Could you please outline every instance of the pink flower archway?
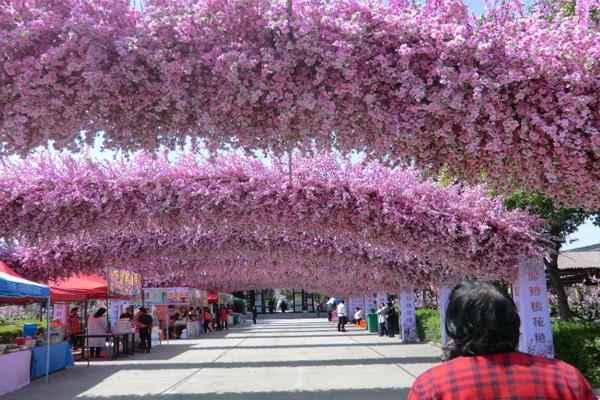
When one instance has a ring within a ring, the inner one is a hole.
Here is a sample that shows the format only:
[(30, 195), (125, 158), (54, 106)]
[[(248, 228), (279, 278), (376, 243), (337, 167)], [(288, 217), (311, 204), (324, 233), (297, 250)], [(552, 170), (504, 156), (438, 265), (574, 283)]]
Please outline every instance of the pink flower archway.
[[(151, 0), (142, 11), (132, 8), (127, 0), (59, 1), (9, 0), (0, 5), (0, 141), (4, 153), (22, 152), (54, 140), (57, 147), (77, 148), (81, 140), (91, 142), (97, 131), (104, 131), (105, 147), (124, 149), (155, 149), (158, 143), (173, 146), (189, 135), (217, 147), (227, 144), (254, 149), (286, 150), (291, 146), (335, 146), (343, 150), (360, 149), (383, 159), (417, 160), (418, 165), (436, 169), (446, 165), (453, 174), (467, 180), (481, 176), (482, 170), (496, 187), (516, 186), (539, 190), (567, 205), (597, 207), (600, 178), (600, 62), (600, 30), (584, 11), (571, 18), (560, 14), (550, 20), (542, 10), (523, 15), (517, 2), (507, 1), (476, 22), (459, 0), (429, 1), (425, 4), (390, 0), (387, 7), (376, 1), (333, 1), (293, 0), (291, 14), (283, 0), (238, 1), (234, 0)], [(590, 0), (578, 0), (578, 10), (593, 10)]]
[(541, 238), (535, 233), (540, 221), (521, 211), (507, 212), (499, 199), (490, 199), (483, 188), (452, 185), (444, 188), (411, 169), (390, 169), (376, 162), (351, 163), (326, 154), (316, 154), (310, 157), (295, 157), (291, 185), (288, 173), (278, 162), (268, 165), (256, 159), (229, 154), (207, 163), (187, 154), (174, 162), (140, 153), (129, 161), (97, 162), (65, 155), (53, 157), (47, 155), (5, 163), (0, 173), (0, 237), (30, 244), (17, 253), (28, 274), (54, 277), (115, 264), (125, 264), (162, 279), (169, 274), (189, 281), (229, 273), (227, 283), (245, 287), (261, 277), (274, 284), (306, 282), (312, 275), (314, 288), (334, 284), (338, 290), (347, 290), (328, 275), (382, 276), (357, 285), (427, 285), (448, 275), (466, 274), (509, 279), (513, 277), (519, 256), (539, 254)]

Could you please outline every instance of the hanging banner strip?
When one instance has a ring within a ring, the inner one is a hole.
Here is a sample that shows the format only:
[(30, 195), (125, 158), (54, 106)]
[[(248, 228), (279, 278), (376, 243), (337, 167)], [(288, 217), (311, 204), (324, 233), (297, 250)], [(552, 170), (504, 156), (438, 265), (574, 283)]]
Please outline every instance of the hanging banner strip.
[(519, 346), (519, 350), (527, 353), (550, 358), (554, 358), (553, 336), (552, 336), (548, 294), (544, 264), (542, 258), (530, 258), (520, 261), (517, 281), (513, 286), (513, 297), (517, 305), (521, 321), (521, 332)]
[(414, 299), (414, 288), (402, 288), (400, 295), (400, 330), (403, 343), (417, 343), (416, 326), (415, 306)]

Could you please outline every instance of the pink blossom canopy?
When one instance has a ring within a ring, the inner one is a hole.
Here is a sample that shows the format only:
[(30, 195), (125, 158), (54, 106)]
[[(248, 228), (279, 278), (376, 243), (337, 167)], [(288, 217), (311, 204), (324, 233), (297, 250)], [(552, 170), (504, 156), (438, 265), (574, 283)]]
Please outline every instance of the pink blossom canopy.
[(5, 153), (23, 152), (53, 140), (56, 147), (76, 149), (103, 130), (105, 147), (117, 149), (154, 149), (160, 144), (175, 146), (190, 136), (216, 147), (228, 144), (248, 149), (286, 150), (291, 146), (361, 150), (381, 159), (414, 161), (421, 167), (438, 169), (445, 165), (454, 176), (474, 181), (484, 174), (496, 188), (519, 187), (541, 191), (565, 205), (599, 207), (600, 173), (600, 29), (588, 15), (598, 6), (594, 0), (578, 0), (576, 16), (558, 14), (551, 18), (541, 9), (523, 16), (516, 1), (506, 1), (477, 21), (459, 0), (417, 2), (390, 0), (386, 6), (376, 1), (342, 0), (294, 0), (290, 10), (285, 0), (149, 0), (142, 11), (131, 7), (128, 0), (6, 0), (0, 6), (0, 150)]
[[(19, 161), (6, 161), (0, 171), (0, 238), (21, 243), (16, 253), (27, 275), (42, 278), (66, 276), (78, 272), (98, 271), (109, 265), (126, 265), (164, 282), (184, 282), (235, 288), (258, 287), (301, 287), (321, 290), (334, 285), (337, 290), (392, 288), (401, 284), (424, 285), (450, 275), (470, 275), (511, 279), (519, 256), (539, 254), (538, 220), (522, 211), (506, 212), (500, 198), (489, 198), (484, 188), (455, 185), (443, 187), (412, 169), (392, 169), (374, 161), (353, 163), (320, 152), (309, 157), (295, 156), (291, 184), (285, 165), (229, 154), (205, 162), (187, 153), (173, 162), (142, 153), (127, 160), (104, 162), (67, 155), (52, 156), (44, 154)], [(348, 283), (341, 283), (331, 276), (342, 276)]]

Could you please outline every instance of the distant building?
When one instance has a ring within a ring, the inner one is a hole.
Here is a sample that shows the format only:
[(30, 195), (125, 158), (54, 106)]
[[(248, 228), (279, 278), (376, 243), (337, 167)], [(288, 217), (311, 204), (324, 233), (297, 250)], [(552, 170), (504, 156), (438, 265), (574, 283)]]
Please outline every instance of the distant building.
[(581, 247), (573, 249), (561, 251), (561, 253), (581, 252), (600, 252), (600, 243), (596, 244)]
[(596, 244), (573, 249), (561, 251), (558, 258), (558, 267), (563, 283), (569, 285), (575, 283), (581, 282), (594, 275), (600, 278), (600, 244)]

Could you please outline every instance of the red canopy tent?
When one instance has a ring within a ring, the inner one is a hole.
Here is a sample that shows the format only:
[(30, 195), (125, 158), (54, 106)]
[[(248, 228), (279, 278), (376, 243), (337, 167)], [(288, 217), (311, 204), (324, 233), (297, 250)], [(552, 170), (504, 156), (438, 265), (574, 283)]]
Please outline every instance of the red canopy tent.
[(77, 275), (63, 281), (53, 281), (49, 283), (51, 290), (51, 300), (54, 302), (77, 301), (84, 301), (90, 299), (107, 299), (108, 287), (106, 279), (92, 275)]
[(208, 302), (211, 303), (217, 303), (218, 305), (219, 299), (219, 295), (216, 293), (211, 293), (209, 294), (208, 295)]

